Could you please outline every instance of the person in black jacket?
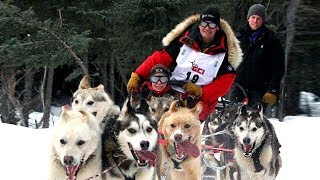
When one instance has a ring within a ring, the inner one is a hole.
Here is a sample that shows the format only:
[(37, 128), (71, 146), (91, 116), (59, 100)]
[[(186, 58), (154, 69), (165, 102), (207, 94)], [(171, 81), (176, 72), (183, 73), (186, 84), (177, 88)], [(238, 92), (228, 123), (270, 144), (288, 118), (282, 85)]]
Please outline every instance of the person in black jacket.
[(266, 16), (266, 11), (264, 6), (260, 4), (255, 4), (250, 7), (247, 17), (248, 21), (247, 25), (242, 29), (238, 38), (244, 54), (242, 62), (237, 70), (237, 76), (235, 80), (243, 89), (239, 88), (235, 89), (232, 94), (232, 100), (239, 102), (243, 101), (245, 97), (243, 90), (244, 90), (248, 99), (249, 106), (253, 106), (261, 102), (272, 105), (276, 103), (278, 98), (280, 87), (280, 83), (285, 71), (284, 58), (284, 54), (282, 46), (279, 39), (275, 35), (265, 24)]

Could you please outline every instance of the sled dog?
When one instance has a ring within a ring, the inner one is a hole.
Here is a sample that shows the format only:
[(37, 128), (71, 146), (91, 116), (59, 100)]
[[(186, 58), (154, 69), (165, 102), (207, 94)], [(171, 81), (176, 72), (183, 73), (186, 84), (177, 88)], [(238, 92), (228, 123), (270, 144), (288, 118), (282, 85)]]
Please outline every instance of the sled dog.
[[(234, 143), (231, 136), (231, 127), (235, 119), (237, 118), (240, 105), (241, 104), (230, 103), (223, 109), (222, 110), (213, 112), (208, 118), (205, 123), (208, 127), (208, 132), (206, 132), (210, 135), (214, 134), (218, 134), (214, 136), (210, 136), (210, 138), (208, 138), (210, 142), (210, 144), (221, 144), (229, 146), (233, 149)], [(231, 145), (230, 143), (231, 140)]]
[[(204, 124), (208, 126), (207, 139), (206, 144), (216, 148), (222, 148), (230, 151), (219, 151), (219, 155), (217, 151), (213, 151), (219, 156), (219, 158), (215, 158), (210, 151), (203, 154), (204, 161), (207, 161), (203, 164), (206, 165), (203, 170), (212, 171), (210, 168), (216, 168), (216, 180), (223, 180), (236, 179), (238, 175), (237, 174), (237, 166), (233, 159), (233, 153), (230, 152), (234, 149), (235, 140), (234, 139), (231, 128), (234, 121), (237, 117), (240, 106), (240, 103), (229, 103), (229, 104), (222, 109), (223, 110), (213, 112), (208, 118)], [(208, 170), (206, 166), (210, 167)]]
[(119, 114), (120, 110), (119, 106), (115, 105), (113, 101), (104, 89), (104, 87), (101, 83), (99, 86), (95, 87), (91, 87), (89, 82), (89, 78), (88, 76), (84, 76), (80, 83), (78, 87), (78, 89), (73, 95), (72, 108), (76, 109), (77, 110), (82, 110), (93, 114), (97, 119), (101, 126), (101, 129), (104, 129), (105, 120), (109, 119), (111, 117), (116, 116)]
[(158, 174), (161, 179), (165, 178), (169, 180), (197, 180), (201, 179), (201, 173), (202, 173), (200, 160), (201, 140), (200, 126), (199, 115), (202, 110), (202, 102), (197, 103), (197, 105), (192, 109), (187, 108), (178, 106), (179, 102), (178, 99), (171, 104), (169, 111), (163, 114), (159, 122), (159, 126), (158, 130), (163, 136), (164, 142), (158, 144), (161, 151), (161, 155), (158, 167), (159, 169)]
[(106, 175), (106, 179), (120, 179), (153, 180), (157, 179), (156, 166), (158, 142), (157, 123), (151, 116), (147, 102), (143, 99), (139, 99), (132, 107), (130, 100), (127, 100), (118, 118), (112, 118), (107, 123), (102, 137), (103, 145), (103, 165), (104, 169), (110, 169)]
[(163, 114), (167, 111), (168, 111), (171, 104), (174, 100), (174, 97), (169, 95), (165, 95), (161, 97), (150, 96), (150, 100), (147, 101), (149, 105), (149, 108), (151, 112), (152, 118), (159, 122), (160, 119)]
[[(50, 150), (49, 167), (49, 180), (66, 180), (85, 179), (98, 174), (102, 171), (101, 150), (101, 131), (99, 126), (96, 122), (96, 118), (94, 116), (83, 111), (71, 110), (71, 106), (62, 106), (62, 112), (54, 128)], [(97, 179), (102, 179), (98, 177)]]
[(236, 141), (235, 146), (235, 159), (239, 169), (240, 179), (245, 180), (271, 180), (275, 179), (278, 173), (281, 166), (281, 160), (279, 148), (280, 148), (280, 144), (277, 137), (273, 126), (268, 119), (263, 116), (261, 107), (259, 106), (256, 108), (248, 108), (246, 105), (241, 108), (240, 114), (233, 124), (232, 128), (235, 136)]

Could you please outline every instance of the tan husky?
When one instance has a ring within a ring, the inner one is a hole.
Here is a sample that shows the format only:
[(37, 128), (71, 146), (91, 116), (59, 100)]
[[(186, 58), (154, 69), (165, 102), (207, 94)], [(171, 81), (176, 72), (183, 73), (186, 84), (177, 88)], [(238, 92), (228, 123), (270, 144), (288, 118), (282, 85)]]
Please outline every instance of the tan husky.
[(113, 117), (118, 115), (120, 113), (120, 109), (119, 106), (115, 105), (114, 102), (106, 92), (103, 85), (101, 83), (99, 86), (95, 87), (91, 87), (89, 82), (89, 78), (88, 76), (84, 76), (80, 83), (78, 87), (78, 90), (73, 94), (73, 98), (72, 107), (73, 109), (85, 111), (89, 113), (92, 113), (96, 117), (99, 122), (101, 129), (104, 129), (105, 119), (109, 119)]
[(172, 103), (168, 112), (164, 113), (159, 123), (159, 129), (160, 134), (163, 134), (164, 140), (159, 145), (161, 152), (161, 154), (158, 166), (160, 170), (158, 171), (160, 179), (164, 178), (170, 180), (170, 179), (179, 180), (200, 180), (202, 172), (201, 167), (200, 153), (201, 151), (201, 141), (200, 126), (199, 115), (202, 110), (202, 102), (200, 102), (192, 109), (187, 108), (183, 107), (178, 107), (179, 100), (177, 100)]

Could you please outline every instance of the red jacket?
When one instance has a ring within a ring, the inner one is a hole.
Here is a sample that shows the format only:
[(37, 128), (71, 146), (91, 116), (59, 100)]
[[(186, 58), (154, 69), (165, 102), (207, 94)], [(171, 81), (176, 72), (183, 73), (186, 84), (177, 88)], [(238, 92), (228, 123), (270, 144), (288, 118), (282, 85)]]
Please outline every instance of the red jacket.
[[(217, 77), (213, 78), (212, 82), (206, 85), (202, 86), (202, 94), (201, 101), (203, 101), (203, 110), (199, 117), (201, 121), (206, 120), (209, 114), (213, 112), (219, 98), (227, 93), (232, 85), (236, 76), (235, 73), (235, 69), (240, 63), (242, 59), (242, 53), (238, 43), (229, 25), (225, 21), (221, 20), (220, 29), (216, 34), (214, 40), (205, 48), (201, 49), (201, 43), (198, 25), (197, 23), (199, 19), (195, 21), (189, 22), (185, 21), (180, 24), (185, 24), (185, 29), (181, 30), (183, 33), (177, 36), (171, 37), (169, 44), (159, 51), (156, 51), (143, 62), (135, 71), (141, 78), (145, 80), (148, 78), (151, 68), (157, 64), (162, 64), (173, 71), (175, 64), (175, 59), (179, 53), (180, 47), (184, 44), (198, 51), (208, 54), (213, 55), (225, 52), (226, 54), (225, 58), (218, 72)], [(227, 51), (231, 51), (228, 47), (232, 47), (232, 55)], [(166, 37), (170, 36), (170, 32)]]

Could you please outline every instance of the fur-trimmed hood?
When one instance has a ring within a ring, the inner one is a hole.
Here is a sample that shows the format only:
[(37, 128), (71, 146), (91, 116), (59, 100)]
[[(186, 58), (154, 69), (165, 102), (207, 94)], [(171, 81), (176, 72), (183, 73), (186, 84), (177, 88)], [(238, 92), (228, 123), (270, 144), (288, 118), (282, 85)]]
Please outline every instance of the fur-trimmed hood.
[[(236, 69), (241, 63), (243, 54), (239, 44), (239, 42), (234, 33), (230, 25), (225, 20), (221, 19), (220, 22), (220, 29), (224, 31), (226, 35), (227, 39), (228, 53), (228, 60), (232, 67)], [(163, 38), (162, 41), (163, 46), (168, 46), (170, 43), (172, 41), (183, 33), (187, 27), (191, 26), (190, 25), (198, 23), (200, 20), (200, 16), (201, 15), (197, 14), (189, 17), (180, 23)]]

